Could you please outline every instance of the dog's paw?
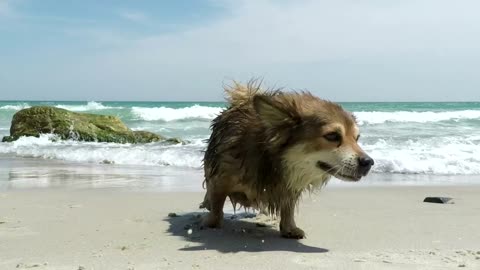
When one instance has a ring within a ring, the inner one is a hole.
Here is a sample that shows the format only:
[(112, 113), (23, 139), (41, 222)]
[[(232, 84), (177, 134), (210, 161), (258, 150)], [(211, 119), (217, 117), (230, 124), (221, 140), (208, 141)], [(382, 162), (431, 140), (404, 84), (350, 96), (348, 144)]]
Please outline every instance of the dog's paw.
[(223, 218), (221, 217), (216, 216), (211, 213), (209, 213), (205, 216), (204, 216), (201, 223), (202, 227), (213, 228), (220, 228), (222, 225)]
[(294, 227), (294, 228), (287, 230), (281, 232), (282, 237), (292, 239), (301, 239), (305, 238), (305, 232), (301, 229), (297, 227)]

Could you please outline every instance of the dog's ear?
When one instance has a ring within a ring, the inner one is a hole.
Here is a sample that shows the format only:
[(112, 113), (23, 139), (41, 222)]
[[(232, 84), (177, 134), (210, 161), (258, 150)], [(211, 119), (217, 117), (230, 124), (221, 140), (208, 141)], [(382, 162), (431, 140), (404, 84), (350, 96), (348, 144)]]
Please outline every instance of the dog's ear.
[(253, 99), (253, 103), (255, 111), (263, 122), (269, 126), (273, 127), (293, 123), (293, 120), (291, 116), (287, 111), (274, 101), (267, 97), (262, 95), (256, 95)]

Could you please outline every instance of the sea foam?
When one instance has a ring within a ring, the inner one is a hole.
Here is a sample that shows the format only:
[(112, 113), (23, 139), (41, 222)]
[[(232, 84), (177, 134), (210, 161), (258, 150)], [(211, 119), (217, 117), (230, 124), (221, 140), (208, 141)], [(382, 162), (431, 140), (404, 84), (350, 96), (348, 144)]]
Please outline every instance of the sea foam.
[[(381, 124), (391, 122), (407, 122), (422, 123), (446, 121), (457, 121), (473, 119), (480, 119), (480, 110), (460, 110), (458, 111), (444, 111), (440, 112), (430, 111), (394, 111), (390, 112), (374, 111), (361, 111), (353, 112), (357, 118), (360, 125), (369, 124)], [(132, 107), (132, 113), (137, 119), (147, 121), (173, 121), (195, 119), (211, 120), (217, 116), (224, 108), (218, 107), (213, 107), (194, 105), (194, 106), (182, 108), (154, 107), (156, 108), (136, 107)]]
[(27, 108), (28, 108), (31, 106), (27, 103), (21, 103), (23, 104), (9, 105), (5, 105), (0, 107), (0, 110), (9, 110), (18, 111)]
[(90, 101), (85, 105), (67, 105), (61, 104), (55, 105), (55, 107), (73, 111), (93, 111), (98, 110), (117, 109), (121, 109), (124, 107), (118, 107), (104, 106), (102, 103), (94, 101)]
[(224, 108), (218, 107), (211, 107), (205, 106), (195, 105), (190, 107), (180, 108), (156, 107), (155, 108), (135, 107), (132, 108), (132, 113), (139, 119), (147, 121), (170, 121), (192, 119), (199, 119), (210, 120), (216, 117)]
[(406, 111), (380, 112), (381, 111), (361, 112), (353, 112), (358, 119), (359, 124), (380, 124), (388, 122), (415, 122), (420, 123), (435, 122), (452, 120), (457, 121), (465, 119), (480, 119), (480, 110), (461, 110), (457, 111), (444, 111), (440, 112), (426, 111), (422, 112)]
[[(473, 109), (443, 110), (439, 106), (436, 110), (430, 107), (417, 111), (381, 111), (375, 110), (354, 112), (357, 117), (362, 135), (360, 142), (367, 153), (375, 159), (374, 172), (418, 175), (473, 175), (480, 174), (480, 129), (478, 123), (480, 119), (480, 109), (471, 105)], [(201, 169), (203, 153), (206, 147), (204, 140), (210, 135), (210, 121), (226, 108), (191, 104), (181, 108), (170, 108), (167, 103), (152, 103), (154, 107), (132, 107), (126, 103), (120, 107), (112, 107), (110, 103), (90, 102), (76, 105), (61, 103), (55, 106), (75, 111), (98, 111), (102, 113), (109, 109), (120, 109), (114, 111), (130, 127), (135, 130), (147, 130), (159, 133), (168, 137), (177, 137), (191, 141), (185, 145), (165, 145), (160, 143), (144, 144), (128, 144), (94, 143), (55, 140), (53, 135), (43, 135), (39, 138), (25, 137), (10, 143), (0, 143), (0, 154), (8, 156), (31, 157), (64, 160), (69, 162), (90, 163), (112, 163), (126, 165), (169, 166)], [(16, 102), (9, 104), (2, 103), (0, 118), (0, 135), (8, 135), (11, 118), (15, 111), (32, 106), (34, 102), (23, 103)]]
[[(203, 152), (206, 146), (204, 139), (197, 139), (185, 145), (165, 145), (160, 143), (142, 144), (124, 144), (65, 141), (56, 141), (54, 135), (43, 135), (39, 138), (29, 137), (23, 137), (12, 143), (0, 143), (0, 154), (12, 154), (22, 157), (32, 157), (48, 159), (56, 159), (74, 162), (93, 163), (110, 163), (127, 165), (170, 166), (201, 169), (202, 165)], [(478, 154), (480, 150), (479, 138), (474, 136), (470, 138), (457, 138), (453, 137), (429, 139), (410, 140), (400, 144), (388, 139), (381, 139), (373, 143), (361, 145), (367, 153), (375, 159), (375, 164), (372, 171), (382, 173), (423, 174), (450, 175), (469, 175), (480, 174), (480, 158)]]
[(480, 145), (478, 139), (474, 136), (470, 138), (449, 137), (417, 139), (408, 140), (402, 143), (394, 142), (390, 139), (381, 139), (374, 143), (370, 144), (362, 145), (363, 149), (371, 156), (375, 159), (375, 164), (372, 170), (375, 172), (386, 173), (421, 174), (460, 175), (464, 174), (467, 175), (480, 174), (480, 157), (478, 154), (480, 151)]
[(204, 145), (200, 140), (186, 145), (166, 145), (161, 143), (139, 144), (126, 144), (83, 142), (68, 140), (64, 141), (56, 140), (56, 135), (44, 134), (38, 138), (34, 137), (22, 137), (16, 141), (9, 143), (0, 143), (0, 154), (14, 154), (21, 157), (31, 157), (49, 159), (56, 159), (74, 162), (89, 163), (110, 163), (126, 165), (170, 166), (197, 168), (201, 166), (202, 152)]

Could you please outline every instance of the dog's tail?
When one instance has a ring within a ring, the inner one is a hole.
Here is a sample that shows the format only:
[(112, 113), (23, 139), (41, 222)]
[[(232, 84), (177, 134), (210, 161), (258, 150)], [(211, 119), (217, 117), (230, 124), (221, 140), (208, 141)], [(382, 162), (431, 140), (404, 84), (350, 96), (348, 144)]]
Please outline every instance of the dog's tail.
[(261, 88), (262, 80), (252, 79), (245, 84), (245, 85), (240, 83), (236, 81), (233, 81), (233, 85), (224, 87), (225, 92), (226, 96), (226, 100), (233, 106), (238, 106), (246, 103), (250, 101), (256, 94), (264, 92)]

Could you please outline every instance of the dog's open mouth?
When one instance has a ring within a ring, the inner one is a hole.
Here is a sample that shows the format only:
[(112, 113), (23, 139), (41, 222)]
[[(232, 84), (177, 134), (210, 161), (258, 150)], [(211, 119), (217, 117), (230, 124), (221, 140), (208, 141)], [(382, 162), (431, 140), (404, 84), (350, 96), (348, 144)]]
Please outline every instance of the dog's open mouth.
[(342, 173), (340, 169), (337, 169), (330, 165), (324, 162), (320, 161), (317, 162), (317, 167), (329, 174), (337, 178), (348, 181), (357, 181), (361, 179), (361, 176), (356, 174), (352, 175), (350, 175)]

